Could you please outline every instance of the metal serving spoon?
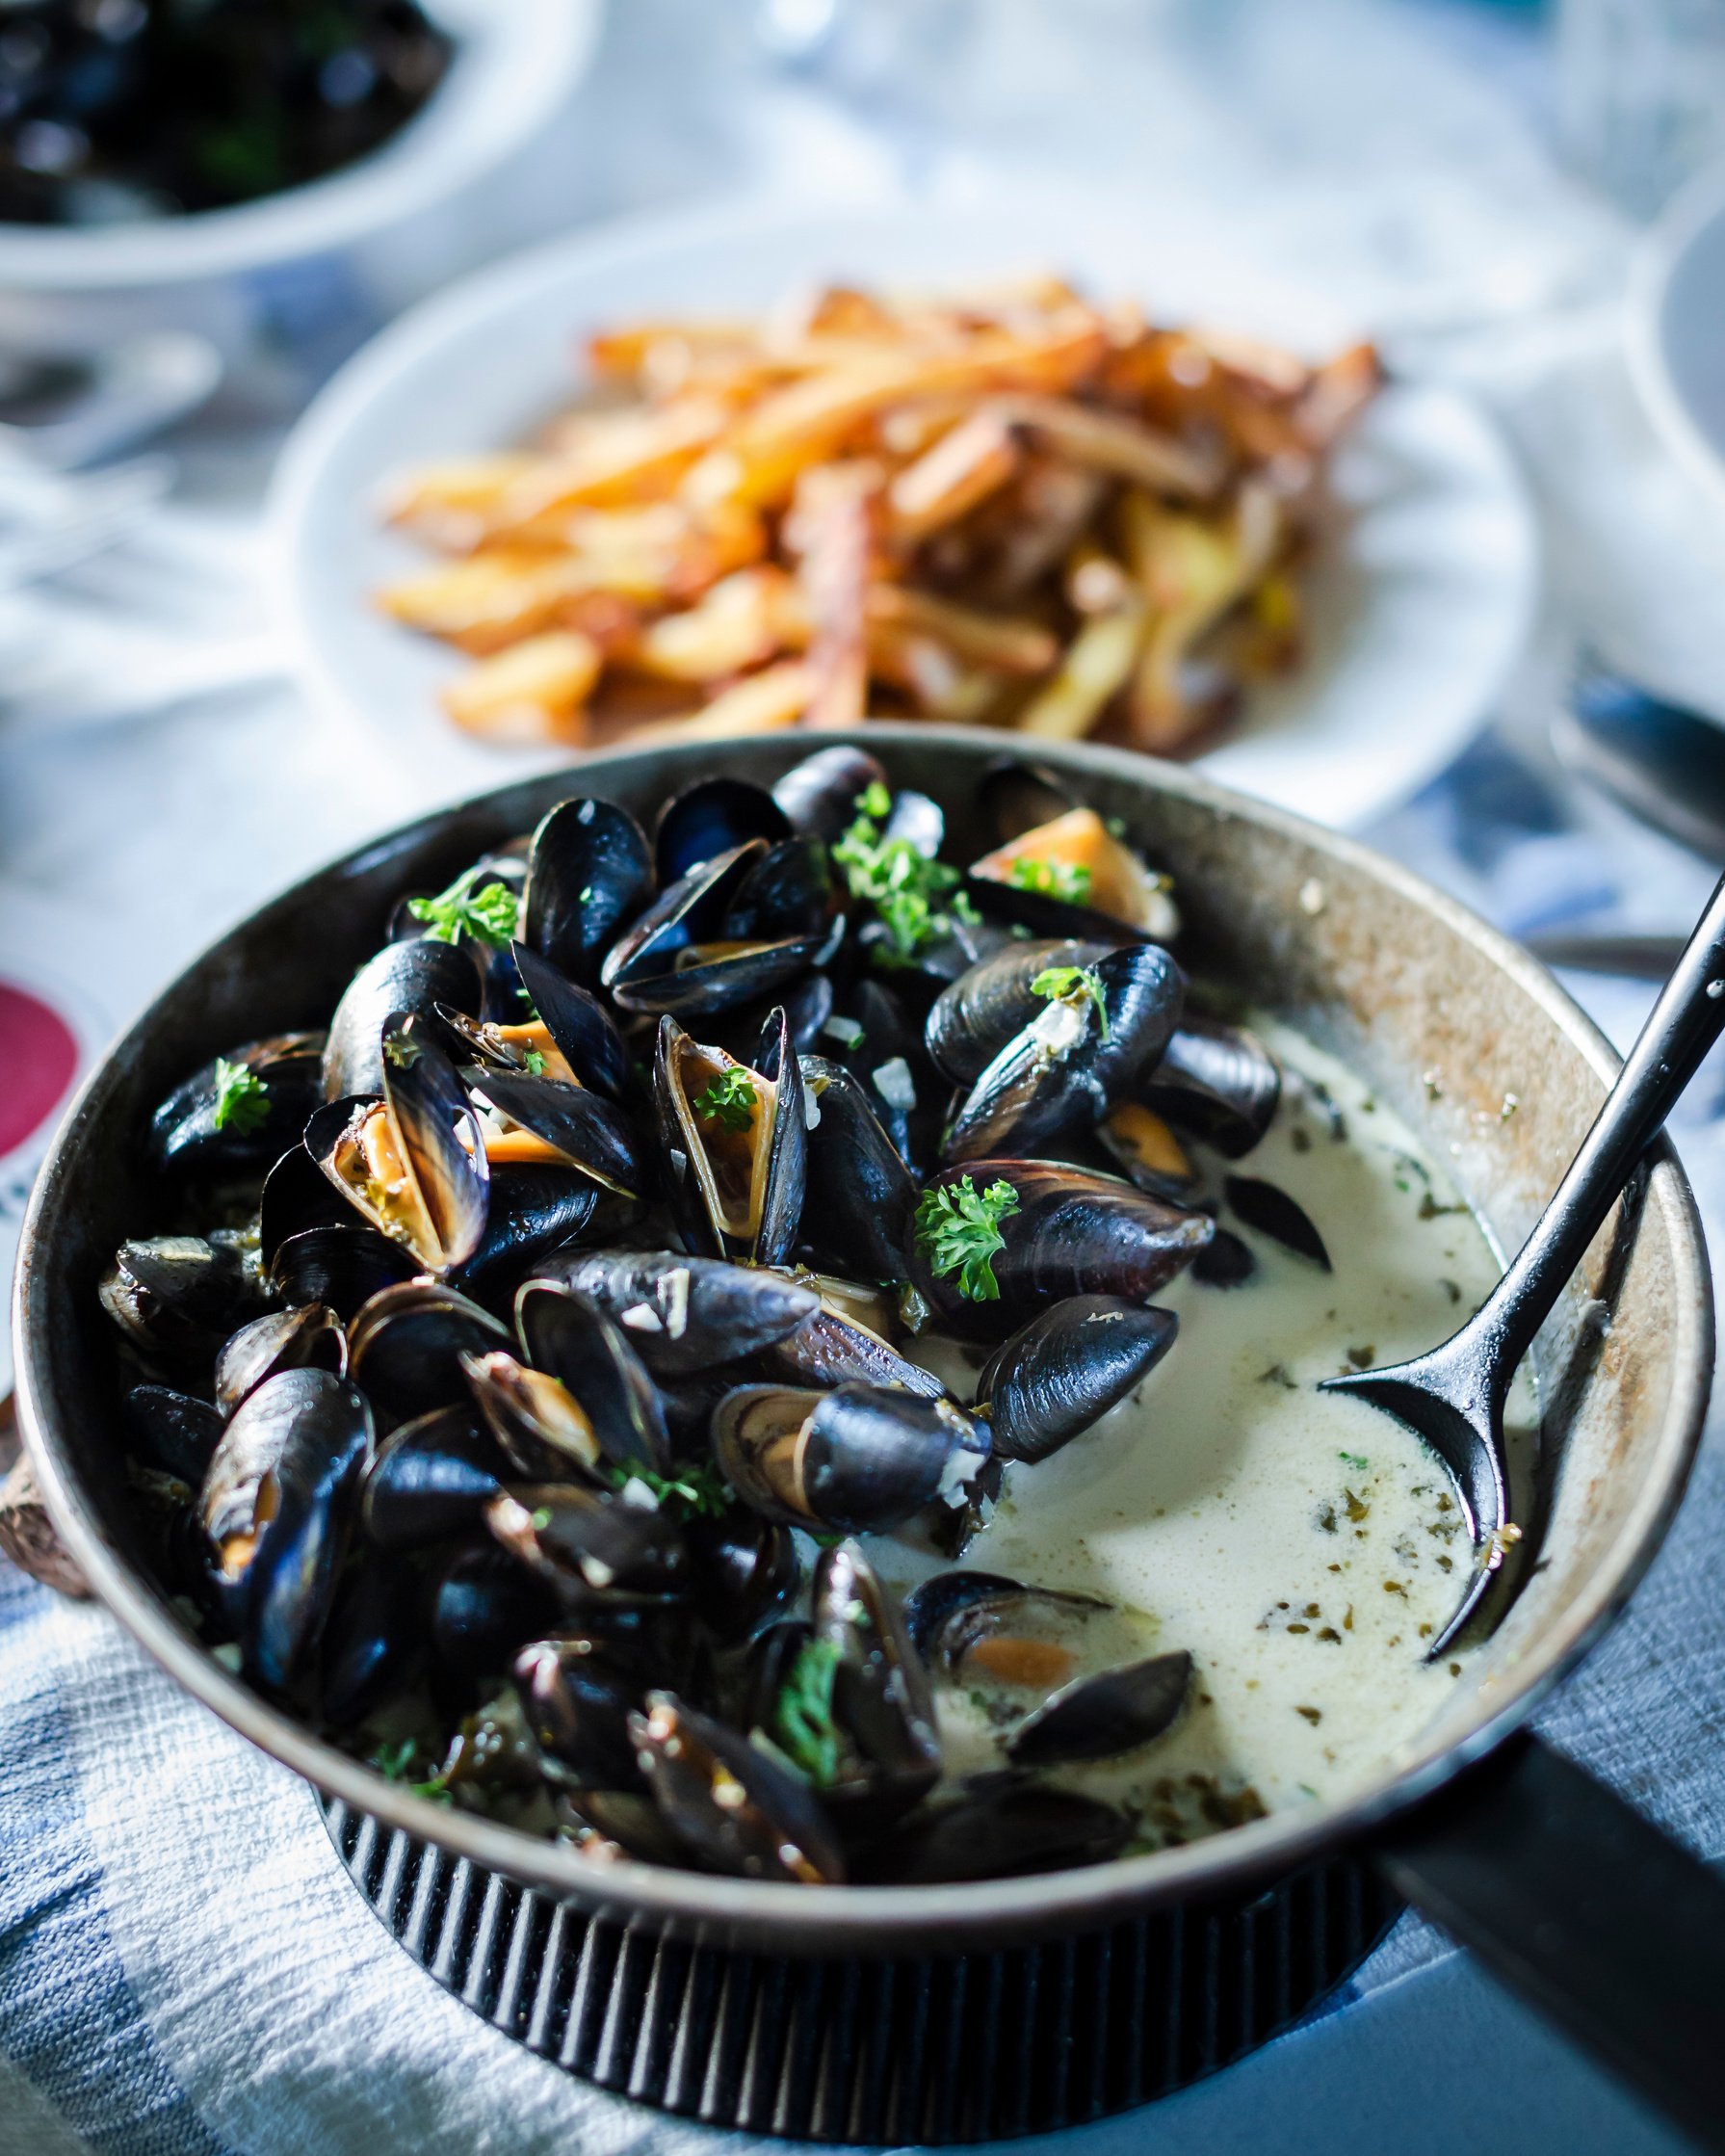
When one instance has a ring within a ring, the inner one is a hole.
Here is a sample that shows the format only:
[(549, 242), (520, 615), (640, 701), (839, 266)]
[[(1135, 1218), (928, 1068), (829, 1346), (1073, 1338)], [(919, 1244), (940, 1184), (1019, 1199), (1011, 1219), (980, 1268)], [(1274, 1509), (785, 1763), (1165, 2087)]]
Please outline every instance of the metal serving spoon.
[(1594, 784), (1635, 816), (1715, 865), (1725, 865), (1725, 724), (1657, 697), (1590, 660), (1579, 671), (1567, 707), (1554, 718), (1550, 733), (1555, 753), (1569, 770)]
[(1355, 1394), (1402, 1420), (1427, 1442), (1453, 1477), (1476, 1551), (1476, 1564), (1458, 1609), (1430, 1647), (1430, 1658), (1445, 1652), (1478, 1606), (1503, 1557), (1507, 1500), (1502, 1415), (1513, 1374), (1644, 1152), (1725, 1026), (1725, 878), (1721, 880), (1573, 1163), (1524, 1247), (1477, 1312), (1447, 1343), (1404, 1364), (1326, 1380), (1319, 1389)]

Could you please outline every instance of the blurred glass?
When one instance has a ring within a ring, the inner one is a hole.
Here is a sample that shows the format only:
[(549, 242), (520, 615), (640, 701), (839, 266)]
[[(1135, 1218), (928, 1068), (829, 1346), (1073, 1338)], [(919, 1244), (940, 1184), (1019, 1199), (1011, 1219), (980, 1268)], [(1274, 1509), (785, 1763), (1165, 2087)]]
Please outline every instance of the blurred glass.
[(773, 65), (816, 87), (883, 132), (902, 155), (912, 157), (928, 149), (947, 116), (964, 47), (976, 22), (976, 0), (753, 0), (753, 28), (760, 47)]
[(1564, 147), (1574, 166), (1634, 216), (1656, 215), (1682, 182), (1709, 162), (1725, 157), (1725, 0), (1560, 0), (1557, 22), (1558, 125)]

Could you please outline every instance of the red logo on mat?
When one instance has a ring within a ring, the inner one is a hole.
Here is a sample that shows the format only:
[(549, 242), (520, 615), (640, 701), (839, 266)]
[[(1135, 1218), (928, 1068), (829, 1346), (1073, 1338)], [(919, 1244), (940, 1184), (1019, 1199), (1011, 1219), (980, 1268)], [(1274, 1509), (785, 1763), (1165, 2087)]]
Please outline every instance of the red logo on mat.
[(0, 981), (0, 1062), (7, 1074), (0, 1088), (0, 1156), (10, 1152), (37, 1131), (60, 1103), (74, 1076), (79, 1056), (73, 1034), (57, 1012), (32, 993)]

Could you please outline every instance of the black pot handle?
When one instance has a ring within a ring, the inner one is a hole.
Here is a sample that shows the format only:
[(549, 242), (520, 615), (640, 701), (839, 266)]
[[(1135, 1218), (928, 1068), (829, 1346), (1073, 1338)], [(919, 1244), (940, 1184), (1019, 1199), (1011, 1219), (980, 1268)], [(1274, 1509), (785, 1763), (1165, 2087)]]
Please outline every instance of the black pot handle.
[(1629, 2083), (1703, 2149), (1725, 2152), (1725, 1880), (1572, 1762), (1533, 1737), (1515, 1736), (1439, 1798), (1398, 1820), (1374, 1844), (1373, 1858), (1395, 1888), (1591, 2055)]

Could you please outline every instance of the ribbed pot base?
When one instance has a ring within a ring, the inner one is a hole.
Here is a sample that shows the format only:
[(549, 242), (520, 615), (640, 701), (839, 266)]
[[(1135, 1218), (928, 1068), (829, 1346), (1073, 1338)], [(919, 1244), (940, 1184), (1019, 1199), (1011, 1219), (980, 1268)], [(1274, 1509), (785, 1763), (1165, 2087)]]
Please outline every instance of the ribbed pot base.
[(1228, 2064), (1295, 2023), (1349, 1974), (1388, 1930), (1401, 1906), (1371, 1874), (1345, 1860), (1322, 1866), (1241, 1904), (1141, 1918), (1080, 1939), (953, 1959), (859, 1962), (792, 1961), (671, 1942), (577, 1912), (326, 1799), (326, 1826), (368, 1905), (413, 1959), (480, 2015), (533, 2052), (613, 2092), (715, 2125), (833, 2143), (950, 2144), (1050, 2131), (1147, 2103)]

